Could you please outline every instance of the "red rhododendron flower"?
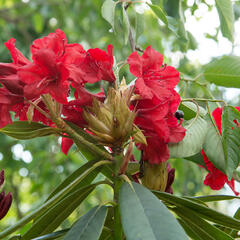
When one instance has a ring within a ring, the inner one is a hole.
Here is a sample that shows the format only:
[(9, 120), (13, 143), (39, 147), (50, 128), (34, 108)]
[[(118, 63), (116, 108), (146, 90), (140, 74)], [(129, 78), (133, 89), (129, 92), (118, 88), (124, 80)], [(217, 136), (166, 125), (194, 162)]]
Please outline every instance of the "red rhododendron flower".
[[(235, 191), (234, 179), (232, 178), (229, 182), (227, 176), (214, 166), (209, 160), (207, 156), (203, 150), (202, 149), (202, 153), (206, 167), (209, 172), (204, 181), (204, 184), (209, 186), (214, 190), (219, 190), (223, 187), (225, 183), (227, 183), (235, 194), (236, 195), (240, 194), (239, 193)], [(221, 134), (222, 134), (221, 129), (222, 109), (223, 108), (216, 108), (212, 113), (213, 116), (217, 126), (220, 133)], [(240, 107), (236, 107), (237, 110), (240, 111)], [(237, 125), (236, 121), (234, 121), (236, 124)]]
[(172, 89), (176, 86), (179, 81), (179, 75), (178, 71), (174, 68), (170, 66), (162, 66), (163, 62), (163, 57), (160, 53), (155, 51), (151, 46), (147, 47), (142, 56), (139, 56), (137, 52), (133, 52), (128, 58), (127, 61), (129, 65), (130, 71), (133, 75), (137, 77), (135, 84), (137, 94), (141, 95), (142, 98), (153, 99), (151, 98), (155, 97), (162, 100), (166, 100), (170, 96), (172, 95)]
[(202, 149), (202, 153), (204, 160), (204, 162), (209, 172), (205, 178), (204, 183), (206, 185), (211, 187), (211, 189), (215, 190), (219, 190), (224, 187), (225, 183), (227, 183), (234, 193), (235, 195), (239, 195), (239, 192), (235, 191), (235, 186), (233, 177), (229, 182), (227, 176), (214, 166), (209, 160), (207, 156), (203, 150)]
[(0, 116), (1, 114), (0, 121), (0, 128), (1, 128), (8, 124), (12, 123), (10, 112), (9, 112), (11, 109), (15, 104), (23, 102), (23, 97), (16, 95), (10, 92), (6, 89), (4, 88), (0, 88)]
[[(7, 196), (3, 190), (0, 194), (0, 220), (6, 215), (11, 205), (12, 201), (12, 194), (10, 193), (7, 194)], [(4, 182), (4, 170), (3, 170), (1, 171), (0, 172), (0, 190)]]

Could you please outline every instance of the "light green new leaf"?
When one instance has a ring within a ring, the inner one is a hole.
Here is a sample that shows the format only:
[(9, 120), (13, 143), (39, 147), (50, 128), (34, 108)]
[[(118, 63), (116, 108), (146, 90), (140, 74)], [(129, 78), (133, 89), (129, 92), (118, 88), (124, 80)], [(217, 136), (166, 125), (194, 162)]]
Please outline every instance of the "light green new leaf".
[(41, 33), (43, 29), (44, 25), (44, 19), (42, 15), (43, 14), (37, 13), (36, 12), (33, 16), (33, 21), (35, 30), (37, 33)]
[(105, 20), (111, 24), (113, 31), (114, 29), (114, 22), (115, 12), (116, 2), (115, 2), (111, 0), (105, 0), (102, 6), (101, 11), (102, 16)]
[(127, 44), (130, 30), (130, 25), (128, 16), (124, 6), (124, 3), (122, 6), (123, 21), (123, 25), (124, 39), (124, 43)]
[(125, 182), (122, 186), (120, 190), (120, 209), (123, 227), (125, 235), (128, 240), (134, 240), (139, 239), (146, 240), (183, 240), (188, 238), (184, 231), (180, 225), (164, 204), (160, 201), (147, 189), (141, 185), (133, 182), (130, 184)]
[(67, 234), (65, 235), (64, 240), (98, 240), (102, 231), (103, 226), (107, 215), (107, 210), (108, 210), (106, 206), (97, 206), (93, 208), (79, 219), (73, 226)]
[(164, 23), (165, 23), (166, 26), (168, 26), (168, 21), (166, 17), (166, 15), (164, 11), (160, 6), (156, 5), (154, 5), (147, 3), (148, 5), (157, 17)]
[(187, 125), (186, 126), (185, 124), (186, 134), (183, 140), (178, 143), (173, 144), (169, 144), (170, 156), (172, 158), (180, 158), (189, 157), (194, 155), (201, 151), (202, 147), (204, 143), (207, 132), (207, 123), (203, 118), (199, 117), (197, 119), (193, 119), (189, 121)]
[(240, 114), (238, 110), (231, 106), (225, 106), (223, 107), (222, 120), (222, 130), (223, 148), (225, 157), (226, 167), (226, 172), (229, 178), (231, 179), (234, 170), (238, 167), (240, 159), (240, 130), (237, 126), (237, 125), (234, 121), (234, 120), (239, 122), (237, 123), (240, 124)]
[(231, 42), (233, 42), (234, 34), (234, 16), (232, 2), (231, 0), (215, 0), (218, 13), (220, 21), (220, 25), (221, 31), (224, 37), (228, 38)]
[(205, 70), (203, 74), (206, 80), (219, 86), (229, 87), (236, 88), (240, 88), (240, 57), (236, 56), (224, 56), (220, 58), (215, 60), (205, 66)]
[(213, 163), (213, 165), (223, 172), (226, 173), (226, 164), (224, 154), (223, 146), (222, 141), (222, 137), (219, 132), (217, 128), (214, 125), (209, 116), (208, 118), (208, 129), (204, 145), (203, 144), (203, 149), (206, 154), (207, 155), (209, 160)]

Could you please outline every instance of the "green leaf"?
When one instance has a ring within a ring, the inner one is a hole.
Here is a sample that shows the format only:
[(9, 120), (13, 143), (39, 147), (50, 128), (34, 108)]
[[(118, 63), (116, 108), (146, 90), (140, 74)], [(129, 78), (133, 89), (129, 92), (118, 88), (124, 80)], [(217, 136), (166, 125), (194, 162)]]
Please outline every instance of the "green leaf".
[(123, 20), (123, 25), (124, 39), (124, 43), (127, 44), (130, 31), (130, 25), (128, 16), (124, 6), (124, 4), (122, 4), (122, 8)]
[(69, 229), (66, 229), (62, 230), (55, 232), (45, 235), (32, 239), (33, 240), (50, 240), (57, 239), (65, 235), (68, 230), (69, 232)]
[(240, 159), (240, 130), (239, 128), (233, 120), (238, 121), (238, 125), (240, 122), (240, 114), (238, 110), (231, 106), (225, 106), (223, 107), (222, 120), (222, 135), (224, 155), (225, 155), (226, 169), (227, 176), (231, 179), (234, 170), (238, 167)]
[(0, 239), (8, 235), (16, 230), (33, 219), (43, 214), (49, 209), (51, 208), (60, 201), (66, 196), (82, 181), (93, 171), (97, 168), (101, 167), (103, 165), (107, 164), (111, 164), (111, 162), (106, 160), (102, 160), (97, 162), (91, 167), (88, 169), (67, 186), (50, 199), (45, 203), (43, 204), (38, 208), (33, 211), (28, 215), (23, 218), (18, 222), (0, 233)]
[(203, 218), (212, 222), (228, 227), (238, 230), (240, 230), (240, 221), (216, 211), (194, 201), (192, 201), (188, 199), (175, 196), (167, 193), (155, 191), (152, 191), (157, 197), (167, 203), (177, 207), (184, 207), (188, 208), (197, 213), (199, 217)]
[(224, 156), (224, 152), (222, 142), (222, 137), (219, 132), (217, 128), (217, 127), (214, 126), (212, 121), (208, 115), (208, 129), (207, 134), (203, 148), (204, 151), (208, 157), (208, 158), (213, 164), (216, 167), (221, 171), (225, 173), (225, 169), (226, 165)]
[(107, 210), (108, 210), (106, 206), (97, 206), (93, 208), (79, 219), (73, 226), (67, 234), (65, 235), (64, 240), (95, 240), (99, 239), (100, 235), (101, 234), (105, 219), (107, 215)]
[(47, 136), (53, 134), (59, 134), (62, 132), (57, 128), (49, 127), (45, 125), (36, 122), (32, 122), (30, 123), (27, 121), (14, 121), (13, 123), (5, 126), (6, 127), (0, 128), (0, 132), (17, 139), (25, 140), (26, 139), (30, 139), (38, 137)]
[(195, 233), (193, 229), (190, 228), (189, 224), (184, 221), (183, 219), (179, 218), (177, 218), (177, 219), (181, 225), (184, 229), (185, 231), (192, 240), (206, 240), (202, 238), (197, 235), (197, 233)]
[(34, 223), (30, 229), (24, 234), (22, 239), (25, 240), (30, 240), (33, 238), (43, 234), (48, 234), (55, 230), (83, 201), (93, 190), (96, 186), (95, 184), (82, 188), (80, 188), (74, 192), (70, 194), (57, 203), (36, 221)]
[(166, 17), (166, 14), (163, 9), (159, 6), (147, 3), (148, 5), (157, 17), (164, 23), (165, 23), (166, 26), (168, 26), (168, 21)]
[(188, 45), (188, 49), (196, 50), (198, 46), (198, 44), (196, 40), (192, 34), (190, 33), (192, 32), (187, 31), (187, 35), (189, 40)]
[(217, 239), (218, 240), (232, 240), (233, 238), (227, 234), (216, 227), (210, 224), (206, 221), (202, 219), (199, 215), (190, 209), (189, 208), (181, 207), (182, 208), (178, 207), (172, 209), (177, 215), (181, 217), (196, 234), (200, 237), (205, 240), (213, 240)]
[[(184, 118), (185, 120), (189, 120), (195, 117), (197, 113), (197, 108), (196, 104), (195, 104), (192, 102), (187, 102), (183, 101), (185, 102), (181, 102), (179, 106), (179, 110), (182, 110), (184, 113)], [(203, 117), (205, 116), (207, 112), (203, 107), (199, 106), (199, 116)]]
[(122, 186), (120, 190), (120, 208), (123, 228), (127, 239), (130, 240), (142, 239), (153, 240), (166, 240), (170, 239), (181, 240), (188, 239), (184, 231), (177, 221), (162, 202), (157, 199), (150, 191), (141, 185), (133, 182), (130, 184), (125, 182)]
[(240, 88), (240, 57), (236, 56), (224, 56), (215, 60), (205, 66), (205, 70), (203, 74), (206, 80), (219, 86), (229, 87), (236, 88)]
[(227, 38), (232, 42), (233, 42), (234, 36), (234, 19), (233, 8), (231, 0), (216, 0), (216, 5), (220, 21), (220, 26), (223, 36)]
[(192, 197), (190, 198), (197, 199), (198, 199), (204, 202), (210, 202), (221, 201), (225, 200), (240, 199), (240, 197), (228, 195), (210, 195), (208, 196), (204, 196)]
[(102, 6), (101, 11), (102, 16), (105, 20), (111, 24), (113, 31), (114, 29), (114, 22), (115, 12), (116, 2), (115, 2), (111, 0), (105, 0)]
[[(47, 201), (50, 199), (63, 189), (73, 182), (77, 178), (87, 170), (94, 165), (97, 161), (93, 161), (93, 160), (86, 163), (75, 171), (70, 175), (61, 183), (57, 186), (55, 190), (51, 193), (46, 201)], [(80, 188), (89, 184), (94, 180), (96, 176), (99, 172), (99, 169), (95, 169), (97, 170), (94, 170), (89, 174), (77, 185), (76, 185), (72, 191), (72, 192), (79, 188)]]
[(205, 166), (204, 160), (201, 152), (200, 152), (195, 155), (188, 157), (184, 157), (184, 159), (195, 163), (200, 165)]
[(41, 33), (43, 29), (44, 25), (44, 20), (42, 14), (38, 13), (35, 13), (33, 16), (33, 21), (35, 30), (37, 33)]
[(207, 124), (206, 122), (203, 118), (199, 117), (197, 119), (193, 119), (188, 122), (186, 126), (184, 126), (186, 130), (186, 134), (184, 138), (181, 142), (173, 144), (169, 144), (170, 157), (173, 158), (181, 158), (193, 156), (201, 151), (207, 132)]

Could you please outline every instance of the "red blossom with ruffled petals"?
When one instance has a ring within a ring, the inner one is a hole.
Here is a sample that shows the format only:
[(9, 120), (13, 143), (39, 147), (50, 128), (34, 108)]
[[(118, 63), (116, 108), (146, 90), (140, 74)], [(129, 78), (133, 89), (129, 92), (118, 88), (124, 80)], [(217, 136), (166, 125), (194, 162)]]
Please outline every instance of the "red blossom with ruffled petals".
[[(233, 177), (230, 181), (229, 181), (226, 175), (223, 173), (212, 164), (209, 160), (207, 156), (203, 150), (202, 149), (202, 153), (204, 161), (206, 167), (209, 172), (205, 178), (204, 183), (205, 185), (210, 186), (211, 189), (215, 190), (219, 190), (224, 187), (225, 183), (227, 183), (234, 193), (236, 195), (240, 194), (238, 193), (240, 192), (235, 191), (235, 186)], [(222, 134), (221, 129), (222, 112), (222, 108), (216, 108), (212, 113), (213, 116), (220, 134)], [(235, 107), (239, 112), (240, 112), (240, 107)], [(236, 124), (237, 125), (236, 121), (234, 121)]]
[(130, 71), (133, 75), (137, 77), (135, 84), (136, 89), (135, 93), (139, 94), (142, 98), (151, 99), (155, 96), (156, 97), (161, 100), (165, 100), (172, 95), (172, 89), (176, 86), (179, 81), (179, 75), (178, 71), (174, 68), (170, 66), (163, 66), (163, 55), (156, 51), (150, 46), (145, 49), (145, 50), (141, 57), (137, 52), (133, 52), (128, 58), (127, 61), (129, 65)]

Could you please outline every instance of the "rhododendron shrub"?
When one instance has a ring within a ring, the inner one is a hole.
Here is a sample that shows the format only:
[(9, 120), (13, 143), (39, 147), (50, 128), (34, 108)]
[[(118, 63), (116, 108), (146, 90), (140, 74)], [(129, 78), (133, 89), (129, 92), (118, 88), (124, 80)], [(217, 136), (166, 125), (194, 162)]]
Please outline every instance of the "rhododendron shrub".
[[(81, 166), (53, 191), (45, 202), (14, 225), (0, 233), (0, 239), (22, 228), (21, 239), (43, 239), (63, 237), (63, 239), (175, 239), (179, 240), (188, 239), (188, 235), (194, 239), (203, 239), (201, 233), (203, 232), (212, 239), (232, 239), (224, 227), (231, 232), (240, 229), (240, 221), (208, 208), (204, 202), (235, 198), (235, 196), (204, 196), (196, 201), (193, 197), (176, 197), (172, 188), (177, 170), (171, 167), (171, 162), (190, 158), (204, 167), (209, 172), (203, 183), (215, 190), (220, 190), (226, 182), (237, 196), (239, 191), (235, 186), (239, 161), (240, 131), (239, 133), (240, 107), (235, 108), (226, 104), (221, 108), (217, 108), (211, 113), (208, 102), (220, 102), (222, 101), (196, 98), (182, 98), (176, 89), (181, 77), (177, 69), (164, 63), (164, 56), (150, 45), (144, 50), (134, 49), (127, 58), (119, 63), (115, 62), (113, 45), (109, 44), (106, 51), (98, 48), (85, 50), (79, 43), (69, 43), (63, 31), (58, 28), (55, 32), (34, 41), (30, 47), (32, 59), (27, 59), (15, 46), (16, 39), (11, 39), (5, 44), (12, 57), (12, 63), (0, 63), (0, 132), (18, 139), (29, 139), (54, 134), (61, 138), (61, 149), (66, 156), (74, 143), (88, 162)], [(54, 232), (61, 224), (94, 190), (99, 184), (106, 184), (113, 188), (113, 198), (93, 208), (79, 219), (71, 228)], [(11, 204), (12, 196), (3, 192), (0, 195), (0, 219), (6, 215)], [(127, 64), (134, 80), (119, 77), (122, 67)], [(97, 83), (100, 87), (98, 92), (91, 93), (87, 87)], [(106, 178), (101, 181), (93, 180), (101, 172)], [(3, 170), (0, 175), (0, 187), (4, 182)], [(206, 106), (199, 106), (198, 102), (204, 102)], [(25, 228), (25, 224), (31, 222), (30, 227)], [(203, 157), (195, 159), (202, 152)], [(209, 221), (221, 227), (212, 226)], [(171, 214), (170, 210), (174, 212), (177, 219)], [(217, 155), (213, 155), (216, 149)]]

